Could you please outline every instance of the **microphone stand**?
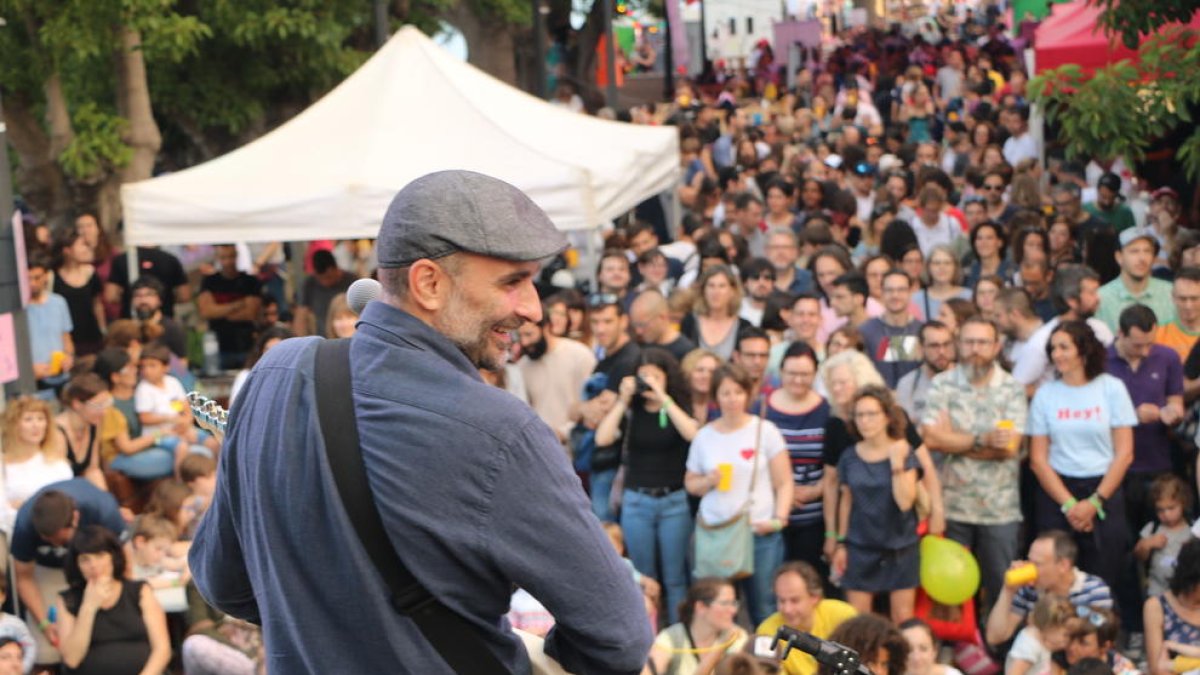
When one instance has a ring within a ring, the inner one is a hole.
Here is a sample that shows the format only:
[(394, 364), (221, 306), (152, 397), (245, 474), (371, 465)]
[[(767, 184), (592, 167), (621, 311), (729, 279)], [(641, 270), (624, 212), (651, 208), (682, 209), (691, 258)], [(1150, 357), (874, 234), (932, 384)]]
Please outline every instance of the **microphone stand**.
[(819, 638), (808, 633), (785, 626), (781, 626), (775, 635), (776, 643), (783, 643), (779, 657), (781, 662), (786, 660), (792, 649), (797, 649), (812, 656), (818, 663), (831, 669), (835, 675), (873, 675), (869, 669), (861, 663), (861, 658), (858, 652), (842, 644)]

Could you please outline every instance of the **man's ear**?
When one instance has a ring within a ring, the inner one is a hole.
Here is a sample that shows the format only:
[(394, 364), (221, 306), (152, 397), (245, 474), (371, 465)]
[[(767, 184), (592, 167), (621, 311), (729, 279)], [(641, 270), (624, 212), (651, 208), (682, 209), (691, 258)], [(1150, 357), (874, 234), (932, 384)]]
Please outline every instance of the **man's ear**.
[(421, 259), (411, 265), (408, 271), (408, 281), (409, 299), (418, 307), (426, 311), (436, 311), (444, 308), (452, 283), (449, 277), (445, 272), (436, 262), (426, 259)]

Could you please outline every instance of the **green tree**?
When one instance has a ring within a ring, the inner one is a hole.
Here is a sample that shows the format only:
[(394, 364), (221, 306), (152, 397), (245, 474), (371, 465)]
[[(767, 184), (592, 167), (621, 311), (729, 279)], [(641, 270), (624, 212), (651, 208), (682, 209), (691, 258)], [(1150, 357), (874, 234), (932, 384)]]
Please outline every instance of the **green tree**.
[(1106, 32), (1139, 52), (1136, 60), (1123, 60), (1087, 74), (1077, 65), (1068, 65), (1042, 73), (1030, 82), (1031, 98), (1044, 109), (1048, 118), (1060, 124), (1068, 156), (1114, 158), (1120, 156), (1131, 162), (1140, 161), (1151, 144), (1177, 130), (1193, 129), (1176, 153), (1191, 178), (1200, 177), (1200, 129), (1193, 125), (1192, 114), (1200, 100), (1200, 34), (1173, 22), (1189, 23), (1196, 8), (1195, 0), (1093, 0), (1102, 9), (1101, 22)]

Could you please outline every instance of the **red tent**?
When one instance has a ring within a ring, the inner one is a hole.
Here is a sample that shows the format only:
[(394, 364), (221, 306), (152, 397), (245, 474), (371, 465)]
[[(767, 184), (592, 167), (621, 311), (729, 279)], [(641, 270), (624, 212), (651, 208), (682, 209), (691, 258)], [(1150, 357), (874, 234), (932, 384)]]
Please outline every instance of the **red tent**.
[[(1072, 2), (1052, 5), (1052, 14), (1040, 23), (1036, 31), (1035, 64), (1038, 72), (1068, 64), (1078, 64), (1086, 71), (1093, 70), (1126, 58), (1136, 58), (1136, 51), (1124, 46), (1119, 36), (1107, 36), (1099, 22), (1100, 8), (1088, 4), (1087, 0), (1076, 0)], [(1200, 29), (1200, 12), (1191, 21), (1191, 27)]]

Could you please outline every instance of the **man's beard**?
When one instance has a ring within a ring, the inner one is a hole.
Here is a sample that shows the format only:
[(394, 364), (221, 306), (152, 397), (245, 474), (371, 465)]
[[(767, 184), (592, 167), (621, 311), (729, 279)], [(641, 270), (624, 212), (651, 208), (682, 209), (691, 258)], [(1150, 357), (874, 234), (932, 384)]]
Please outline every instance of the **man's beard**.
[(522, 347), (522, 353), (532, 360), (538, 360), (544, 356), (548, 349), (548, 343), (544, 333), (538, 340), (530, 345)]
[(134, 314), (136, 319), (143, 321), (149, 320), (154, 317), (158, 310), (143, 306), (134, 308)]
[(987, 361), (981, 365), (975, 362), (971, 362), (966, 364), (969, 376), (971, 380), (979, 380), (989, 375), (993, 366), (993, 361)]
[(478, 368), (494, 371), (502, 370), (508, 362), (507, 350), (499, 349), (493, 352), (493, 328), (515, 331), (522, 322), (515, 317), (504, 322), (492, 321), (478, 318), (483, 312), (462, 295), (456, 285), (451, 289), (449, 298), (444, 309), (433, 319), (434, 328), (457, 346), (470, 362)]

